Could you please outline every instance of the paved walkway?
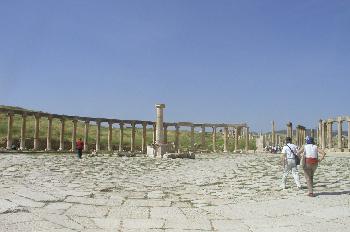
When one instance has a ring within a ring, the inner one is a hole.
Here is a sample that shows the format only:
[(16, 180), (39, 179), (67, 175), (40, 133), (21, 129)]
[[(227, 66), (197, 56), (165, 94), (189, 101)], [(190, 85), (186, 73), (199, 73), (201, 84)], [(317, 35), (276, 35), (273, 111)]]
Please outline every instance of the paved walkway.
[[(31, 154), (0, 154), (0, 231), (218, 231), (245, 231), (249, 232), (262, 231), (294, 231), (349, 231), (350, 225), (350, 156), (339, 155), (328, 157), (319, 167), (316, 173), (316, 186), (317, 198), (306, 197), (306, 189), (297, 190), (290, 175), (288, 184), (289, 188), (285, 190), (279, 189), (282, 170), (276, 155), (224, 155), (220, 154), (198, 155), (195, 160), (181, 159), (155, 159), (140, 157), (128, 158), (101, 156), (77, 160), (73, 155)], [(301, 181), (305, 184), (305, 179), (301, 173)]]

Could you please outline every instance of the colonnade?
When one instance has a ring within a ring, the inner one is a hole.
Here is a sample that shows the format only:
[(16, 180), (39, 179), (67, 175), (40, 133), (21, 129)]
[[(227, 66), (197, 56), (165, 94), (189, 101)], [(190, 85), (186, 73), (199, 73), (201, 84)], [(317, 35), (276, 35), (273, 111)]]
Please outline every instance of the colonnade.
[[(52, 151), (52, 123), (53, 119), (60, 119), (59, 151), (74, 151), (77, 137), (77, 126), (78, 122), (84, 122), (84, 151), (92, 150), (89, 146), (89, 131), (91, 123), (96, 123), (96, 136), (95, 138), (96, 144), (94, 149), (97, 151), (101, 150), (101, 123), (108, 123), (107, 151), (112, 151), (113, 147), (112, 140), (113, 135), (112, 130), (114, 124), (119, 124), (119, 143), (118, 150), (123, 151), (124, 135), (124, 129), (126, 125), (131, 125), (131, 130), (130, 151), (135, 151), (136, 128), (137, 124), (142, 126), (142, 139), (141, 150), (144, 154), (147, 148), (146, 135), (147, 126), (153, 126), (153, 144), (156, 140), (156, 122), (148, 121), (111, 119), (101, 118), (93, 118), (74, 116), (51, 114), (40, 112), (29, 112), (18, 110), (9, 110), (0, 108), (0, 113), (7, 114), (7, 140), (6, 149), (11, 149), (13, 142), (13, 123), (14, 115), (21, 115), (22, 119), (19, 150), (27, 150), (25, 138), (26, 138), (27, 129), (26, 125), (28, 116), (34, 116), (35, 120), (34, 133), (34, 145), (33, 150), (39, 150), (40, 119), (45, 118), (48, 122), (46, 132), (46, 151)], [(206, 128), (211, 127), (212, 129), (212, 149), (215, 153), (217, 150), (216, 142), (217, 138), (217, 128), (223, 128), (224, 152), (228, 152), (228, 129), (232, 127), (235, 131), (235, 147), (237, 150), (238, 144), (238, 132), (244, 129), (245, 131), (245, 150), (249, 150), (249, 128), (246, 123), (240, 124), (198, 124), (187, 122), (170, 123), (164, 122), (163, 125), (163, 129), (164, 143), (168, 143), (168, 127), (175, 127), (175, 140), (174, 144), (176, 152), (180, 147), (180, 127), (190, 127), (190, 147), (194, 150), (195, 138), (195, 127), (201, 127), (201, 146), (205, 147), (206, 142), (205, 140)], [(71, 147), (64, 147), (66, 125), (70, 122), (72, 126), (71, 141)]]
[[(350, 117), (344, 117), (340, 116), (340, 117), (329, 119), (323, 120), (319, 120), (318, 127), (318, 135), (319, 143), (323, 149), (327, 149), (337, 151), (350, 151)], [(346, 137), (344, 136), (343, 138), (343, 123), (347, 123), (348, 125), (347, 140), (347, 147), (344, 146)], [(336, 124), (337, 126), (337, 139), (338, 140), (334, 141), (333, 134), (333, 125)]]

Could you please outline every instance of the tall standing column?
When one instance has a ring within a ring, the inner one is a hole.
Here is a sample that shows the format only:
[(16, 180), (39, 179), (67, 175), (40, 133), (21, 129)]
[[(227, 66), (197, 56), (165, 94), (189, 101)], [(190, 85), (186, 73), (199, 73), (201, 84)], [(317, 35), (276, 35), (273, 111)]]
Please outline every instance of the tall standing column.
[(194, 148), (195, 139), (194, 136), (194, 129), (195, 129), (194, 125), (191, 125), (190, 139), (191, 147), (193, 150)]
[(350, 120), (348, 117), (348, 150), (350, 153)]
[(180, 126), (176, 124), (175, 127), (175, 145), (174, 143), (175, 147), (175, 152), (178, 152), (179, 148), (179, 140), (180, 132), (179, 130)]
[(298, 124), (296, 127), (296, 145), (299, 146), (300, 146), (300, 127)]
[(90, 121), (87, 120), (83, 123), (85, 124), (84, 127), (84, 150), (85, 152), (88, 151), (88, 137), (89, 131)]
[(238, 133), (239, 135), (238, 127), (235, 127), (235, 139), (234, 137), (235, 141), (235, 144), (234, 142), (235, 148), (235, 152), (239, 151), (238, 150)]
[(165, 107), (165, 105), (163, 104), (156, 104), (156, 144), (164, 144), (164, 140), (163, 125), (163, 110)]
[(109, 121), (108, 122), (108, 151), (112, 151), (112, 126), (113, 122)]
[(100, 132), (101, 126), (101, 121), (96, 121), (97, 126), (96, 135), (96, 151), (100, 151), (100, 134), (101, 130)]
[(6, 115), (8, 116), (8, 120), (7, 135), (7, 149), (10, 150), (12, 146), (13, 138), (12, 139), (13, 125), (13, 114), (14, 113), (10, 112)]
[(35, 119), (35, 124), (34, 139), (34, 145), (33, 149), (36, 150), (38, 150), (39, 146), (39, 138), (40, 122), (40, 115), (38, 114), (36, 114), (34, 115)]
[(321, 146), (322, 144), (322, 120), (319, 120), (318, 127), (318, 145)]
[(78, 120), (74, 119), (72, 121), (73, 128), (72, 129), (71, 145), (71, 151), (75, 151), (76, 147), (76, 137), (77, 125), (77, 121)]
[(342, 118), (340, 117), (339, 116), (337, 121), (338, 123), (338, 149), (339, 151), (343, 151), (342, 142)]
[(322, 140), (322, 149), (326, 149), (326, 136), (327, 132), (326, 134), (327, 129), (326, 122), (324, 121), (322, 121), (321, 135), (322, 137), (321, 142)]
[(245, 149), (247, 153), (249, 149), (249, 127), (246, 127), (246, 131), (245, 142)]
[(65, 123), (65, 119), (63, 118), (60, 119), (61, 123), (60, 138), (60, 142), (59, 151), (65, 150), (64, 149), (64, 137)]
[(202, 125), (201, 128), (202, 132), (201, 133), (201, 146), (203, 150), (205, 147), (205, 125)]
[(333, 121), (328, 121), (328, 126), (327, 124), (328, 132), (328, 148), (331, 148), (329, 149), (333, 148), (332, 141), (332, 130), (333, 132), (332, 127)]
[(48, 121), (47, 134), (47, 138), (46, 151), (51, 151), (52, 149), (51, 141), (52, 137), (52, 116), (48, 116)]
[(135, 122), (133, 122), (135, 121), (131, 122), (131, 137), (130, 146), (130, 150), (132, 153), (135, 149)]
[(272, 121), (272, 131), (271, 136), (272, 134), (272, 146), (275, 146), (276, 144), (276, 140), (275, 127), (275, 123), (276, 122)]
[(26, 119), (27, 115), (25, 113), (23, 114), (22, 115), (22, 120), (21, 135), (20, 146), (20, 150), (26, 150), (25, 140), (26, 138)]
[(167, 144), (168, 142), (167, 129), (168, 125), (166, 124), (163, 125), (164, 129), (164, 143)]
[(227, 142), (228, 138), (227, 139), (228, 133), (228, 128), (226, 127), (224, 127), (223, 135), (224, 145), (224, 151), (222, 152), (228, 152), (228, 146)]
[(124, 130), (124, 124), (125, 123), (121, 122), (119, 124), (120, 129), (119, 132), (120, 133), (119, 136), (119, 152), (123, 151), (123, 144), (124, 132), (123, 134)]
[(146, 140), (147, 142), (147, 122), (142, 122), (142, 129), (143, 127), (142, 134), (142, 153), (146, 153), (147, 146), (146, 142), (147, 144)]
[(292, 134), (293, 130), (292, 126), (292, 122), (288, 122), (287, 125), (287, 137), (290, 137), (292, 140), (293, 135)]
[(153, 143), (156, 143), (156, 123), (153, 123)]
[(212, 134), (212, 138), (213, 152), (216, 152), (216, 126), (213, 126), (212, 129), (213, 129)]

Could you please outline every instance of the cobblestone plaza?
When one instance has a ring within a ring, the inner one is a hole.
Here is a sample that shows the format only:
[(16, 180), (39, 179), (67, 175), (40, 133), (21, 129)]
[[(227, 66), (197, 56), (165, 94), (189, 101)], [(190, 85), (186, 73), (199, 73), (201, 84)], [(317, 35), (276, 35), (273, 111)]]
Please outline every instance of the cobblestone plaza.
[[(294, 184), (292, 176), (288, 178), (287, 189), (279, 189), (283, 167), (279, 164), (279, 155), (263, 154), (198, 154), (195, 160), (187, 159), (157, 159), (141, 157), (123, 157), (104, 155), (85, 157), (81, 161), (71, 154), (11, 154), (7, 153), (0, 156), (0, 231), (248, 231), (348, 231), (350, 224), (350, 156), (343, 154), (334, 154), (327, 156), (316, 171), (315, 186), (316, 198), (310, 198), (306, 196), (307, 189), (298, 190)], [(305, 186), (304, 174), (300, 172), (302, 184)]]

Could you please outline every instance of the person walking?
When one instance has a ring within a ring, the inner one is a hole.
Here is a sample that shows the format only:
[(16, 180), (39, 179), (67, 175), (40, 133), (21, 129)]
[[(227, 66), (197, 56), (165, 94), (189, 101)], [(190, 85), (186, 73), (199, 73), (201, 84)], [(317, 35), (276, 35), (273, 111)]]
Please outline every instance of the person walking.
[(76, 143), (76, 149), (78, 158), (81, 159), (82, 157), (82, 151), (84, 147), (84, 143), (80, 137)]
[[(302, 155), (302, 159), (306, 158), (305, 159), (304, 165), (303, 167), (305, 178), (307, 182), (308, 192), (308, 196), (313, 197), (315, 196), (313, 192), (313, 183), (314, 174), (317, 168), (319, 163), (323, 160), (326, 154), (323, 150), (314, 145), (314, 140), (312, 137), (308, 136), (306, 138), (306, 145), (305, 145), (298, 151), (298, 155), (304, 154)], [(322, 156), (319, 160), (319, 152)]]
[(281, 158), (284, 165), (284, 167), (281, 186), (284, 190), (286, 187), (286, 180), (289, 173), (292, 172), (293, 177), (298, 189), (301, 189), (301, 185), (300, 182), (299, 177), (295, 156), (297, 156), (297, 146), (292, 143), (292, 139), (288, 136), (286, 139), (286, 145), (283, 147), (281, 152), (282, 154)]

